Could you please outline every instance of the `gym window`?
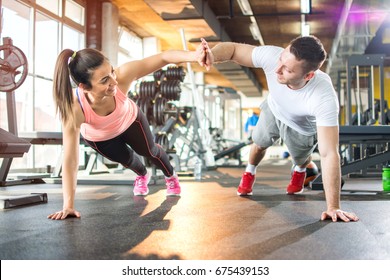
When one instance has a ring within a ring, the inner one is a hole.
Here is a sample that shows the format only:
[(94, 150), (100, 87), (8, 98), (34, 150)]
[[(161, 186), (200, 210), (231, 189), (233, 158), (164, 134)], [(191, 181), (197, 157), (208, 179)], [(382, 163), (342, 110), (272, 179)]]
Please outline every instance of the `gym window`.
[[(17, 127), (19, 132), (42, 131), (61, 131), (61, 125), (55, 111), (52, 95), (52, 86), (55, 61), (60, 51), (65, 48), (77, 50), (85, 47), (85, 1), (81, 0), (1, 0), (2, 19), (0, 29), (0, 45), (3, 45), (3, 38), (9, 37), (13, 40), (13, 45), (20, 49), (26, 55), (28, 64), (28, 76), (21, 86), (15, 90), (15, 96)], [(48, 165), (55, 166), (61, 151), (61, 147), (56, 145), (33, 145), (28, 153), (22, 158), (15, 158), (12, 164), (12, 169), (44, 168)], [(5, 94), (0, 92), (0, 127), (8, 131), (8, 120)]]

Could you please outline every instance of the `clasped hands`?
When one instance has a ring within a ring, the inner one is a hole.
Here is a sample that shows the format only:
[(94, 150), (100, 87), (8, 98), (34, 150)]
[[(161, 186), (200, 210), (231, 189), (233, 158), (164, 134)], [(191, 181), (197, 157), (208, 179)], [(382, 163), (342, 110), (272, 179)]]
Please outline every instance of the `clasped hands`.
[(214, 58), (210, 48), (206, 40), (202, 38), (201, 39), (201, 43), (197, 48), (197, 62), (198, 62), (200, 66), (205, 67), (208, 72), (210, 70), (213, 63)]

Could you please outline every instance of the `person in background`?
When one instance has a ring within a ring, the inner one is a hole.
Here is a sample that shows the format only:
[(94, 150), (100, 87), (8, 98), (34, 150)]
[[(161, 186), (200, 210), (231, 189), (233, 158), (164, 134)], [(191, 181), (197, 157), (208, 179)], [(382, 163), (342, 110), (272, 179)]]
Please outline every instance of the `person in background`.
[(321, 215), (321, 221), (330, 218), (335, 222), (339, 219), (346, 222), (359, 220), (355, 214), (341, 210), (340, 205), (341, 174), (339, 148), (339, 127), (338, 122), (339, 104), (330, 77), (320, 69), (326, 57), (326, 53), (320, 40), (314, 36), (297, 37), (290, 42), (286, 48), (274, 46), (255, 46), (230, 42), (219, 43), (210, 50), (206, 41), (202, 38), (203, 50), (198, 59), (198, 63), (208, 69), (215, 63), (230, 61), (248, 67), (262, 68), (265, 72), (269, 93), (265, 101), (261, 104), (259, 120), (252, 134), (253, 142), (251, 149), (248, 164), (240, 182), (237, 192), (240, 196), (251, 195), (255, 181), (256, 168), (264, 157), (267, 149), (276, 141), (281, 138), (287, 147), (296, 167), (292, 173), (291, 181), (287, 187), (287, 194), (295, 194), (303, 191), (306, 172), (306, 167), (311, 160), (311, 154), (317, 146), (320, 154), (323, 182), (327, 205), (327, 209)]
[[(146, 117), (133, 101), (126, 96), (132, 82), (161, 68), (170, 63), (195, 62), (202, 48), (200, 44), (196, 51), (167, 51), (139, 60), (128, 62), (115, 69), (102, 53), (94, 49), (84, 49), (77, 51), (66, 49), (59, 54), (55, 67), (53, 90), (54, 101), (62, 122), (64, 155), (62, 173), (63, 209), (47, 216), (50, 219), (57, 220), (66, 218), (70, 216), (80, 217), (80, 213), (75, 208), (75, 198), (79, 160), (80, 132), (85, 142), (101, 155), (130, 169), (136, 173), (133, 191), (135, 196), (145, 196), (149, 193), (148, 184), (150, 177), (145, 166), (134, 152), (141, 156), (147, 157), (165, 176), (167, 196), (178, 196), (181, 192), (179, 181), (167, 154), (160, 146), (156, 145)], [(72, 89), (71, 80), (77, 85), (77, 89)]]
[(256, 125), (259, 118), (257, 114), (256, 115), (252, 109), (249, 109), (248, 112), (248, 116), (247, 120), (245, 124), (244, 131), (246, 134), (248, 139), (251, 139), (252, 137), (252, 132)]

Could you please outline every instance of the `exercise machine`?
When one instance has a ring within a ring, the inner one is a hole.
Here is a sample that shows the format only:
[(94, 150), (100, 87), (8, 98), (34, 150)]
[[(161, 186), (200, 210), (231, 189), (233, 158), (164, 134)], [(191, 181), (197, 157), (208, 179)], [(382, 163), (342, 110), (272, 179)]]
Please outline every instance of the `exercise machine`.
[(8, 131), (2, 129), (1, 134), (0, 155), (3, 159), (0, 169), (0, 186), (13, 185), (21, 182), (11, 181), (7, 181), (8, 174), (14, 157), (21, 157), (30, 150), (30, 143), (18, 137), (17, 119), (16, 117), (15, 90), (20, 87), (26, 78), (28, 73), (28, 66), (27, 59), (23, 52), (18, 47), (14, 46), (11, 38), (6, 37), (2, 39), (4, 44), (0, 46), (0, 91), (6, 93), (6, 102), (8, 125)]
[[(380, 177), (383, 165), (389, 164), (390, 154), (389, 146), (390, 138), (390, 129), (388, 115), (387, 100), (385, 99), (384, 80), (384, 65), (385, 55), (381, 54), (371, 54), (369, 55), (353, 55), (349, 57), (347, 65), (346, 76), (340, 73), (339, 78), (339, 83), (343, 80), (345, 81), (346, 93), (344, 100), (347, 113), (345, 121), (346, 125), (341, 125), (339, 129), (339, 141), (341, 161), (341, 172), (342, 176), (347, 175), (351, 177), (366, 177), (371, 176)], [(323, 190), (322, 177), (320, 174), (312, 183), (311, 186), (313, 190)], [(339, 96), (341, 96), (341, 84), (339, 87)], [(354, 105), (356, 109), (354, 113)]]
[[(28, 74), (28, 65), (26, 57), (20, 49), (14, 46), (11, 38), (6, 37), (3, 40), (4, 45), (0, 46), (0, 91), (5, 92), (6, 96), (8, 124), (8, 131), (0, 128), (0, 157), (3, 159), (0, 170), (0, 187), (9, 186), (21, 183), (25, 183), (25, 181), (17, 181), (15, 180), (7, 181), (8, 174), (14, 157), (21, 157), (30, 150), (31, 143), (18, 137), (18, 133), (16, 117), (15, 102), (15, 90), (21, 86)], [(47, 193), (32, 193), (32, 194), (12, 196), (0, 196), (0, 209), (6, 209), (29, 204), (42, 203), (47, 203)]]
[[(345, 157), (342, 158), (341, 169), (341, 174), (342, 176), (351, 174), (379, 164), (385, 164), (390, 162), (390, 151), (389, 147), (390, 137), (390, 126), (340, 126), (339, 139), (340, 145), (344, 144), (351, 145), (356, 144), (365, 145), (375, 143), (383, 145), (383, 150), (373, 153), (368, 153), (368, 149), (361, 158), (349, 160)], [(311, 188), (314, 190), (323, 190), (322, 176), (321, 174), (311, 183)]]

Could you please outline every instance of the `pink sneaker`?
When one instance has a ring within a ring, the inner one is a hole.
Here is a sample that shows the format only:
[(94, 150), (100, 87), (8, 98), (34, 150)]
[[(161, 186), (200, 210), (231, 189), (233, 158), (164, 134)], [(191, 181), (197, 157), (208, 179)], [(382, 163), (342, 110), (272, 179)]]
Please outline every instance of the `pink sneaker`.
[(306, 172), (300, 172), (294, 171), (292, 175), (291, 180), (287, 188), (287, 194), (291, 195), (303, 192), (304, 188), (304, 183), (306, 176)]
[(181, 190), (181, 189), (177, 175), (174, 175), (168, 178), (165, 178), (167, 190), (167, 196), (180, 196)]
[(143, 176), (137, 176), (134, 183), (134, 187), (133, 192), (135, 196), (145, 196), (149, 193), (148, 184), (150, 180), (150, 176), (147, 174)]

